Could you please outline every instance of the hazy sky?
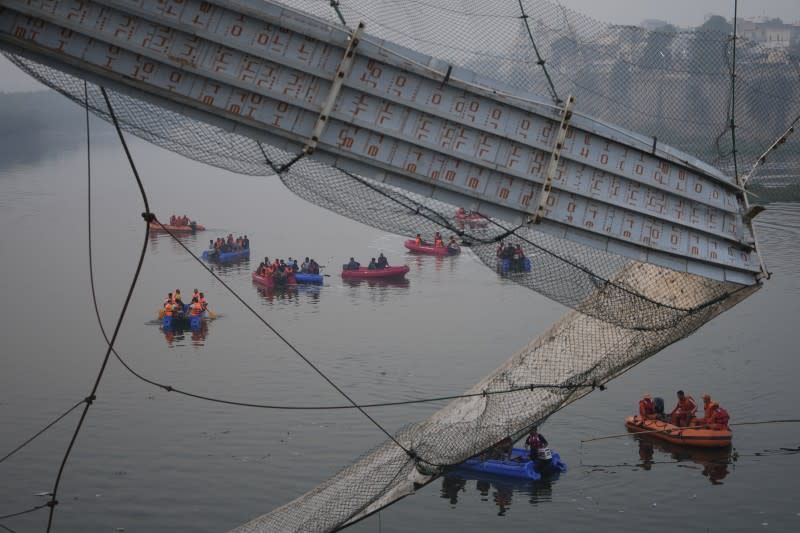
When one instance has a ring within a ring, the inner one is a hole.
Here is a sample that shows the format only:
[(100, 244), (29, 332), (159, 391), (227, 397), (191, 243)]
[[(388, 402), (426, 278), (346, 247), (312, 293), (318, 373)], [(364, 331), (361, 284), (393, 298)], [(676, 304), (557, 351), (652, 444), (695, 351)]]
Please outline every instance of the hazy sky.
[[(635, 25), (646, 19), (662, 19), (678, 26), (696, 26), (701, 24), (709, 14), (720, 14), (730, 19), (733, 14), (734, 0), (551, 0), (573, 10), (587, 15), (600, 21), (628, 25)], [(785, 23), (800, 21), (800, 0), (739, 0), (739, 14), (743, 17), (765, 16), (770, 17), (780, 17)], [(0, 92), (24, 91), (40, 89), (44, 87), (16, 68), (0, 55)], [(284, 3), (291, 5), (291, 0), (284, 0)], [(496, 2), (517, 0), (490, 0)], [(345, 3), (349, 0), (341, 0)]]

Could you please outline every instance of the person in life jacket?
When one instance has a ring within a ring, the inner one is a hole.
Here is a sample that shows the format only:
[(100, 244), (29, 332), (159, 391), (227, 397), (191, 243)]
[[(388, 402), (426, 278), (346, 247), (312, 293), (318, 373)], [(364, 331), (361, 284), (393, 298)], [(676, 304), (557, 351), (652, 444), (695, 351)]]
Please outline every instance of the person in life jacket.
[(192, 316), (200, 316), (204, 310), (202, 304), (200, 304), (197, 298), (193, 298), (190, 305), (190, 312)]
[(415, 240), (415, 244), (420, 247), (423, 243), (423, 241), (420, 234), (418, 233), (416, 236)]
[(703, 403), (703, 418), (696, 418), (692, 421), (692, 425), (700, 426), (708, 424), (710, 422), (713, 409), (711, 408), (712, 400), (711, 395), (707, 393), (702, 395)]
[(174, 303), (171, 301), (165, 301), (164, 306), (164, 315), (168, 317), (172, 317), (173, 316), (174, 308)]
[(678, 401), (670, 416), (671, 423), (680, 427), (684, 427), (688, 426), (691, 420), (695, 415), (697, 408), (696, 404), (692, 397), (684, 394), (684, 391), (680, 390), (677, 393)]
[(639, 415), (642, 419), (647, 420), (652, 420), (656, 419), (655, 408), (650, 393), (646, 392), (643, 397), (639, 402)]
[(459, 247), (458, 243), (455, 237), (451, 235), (447, 246), (452, 249), (458, 249)]
[(166, 305), (167, 303), (172, 304), (174, 304), (173, 293), (169, 291), (168, 296), (164, 301), (163, 304)]
[(531, 460), (536, 461), (539, 457), (539, 451), (547, 448), (548, 444), (547, 440), (542, 434), (538, 433), (537, 429), (534, 425), (525, 441), (526, 448), (529, 448), (529, 456)]
[(728, 413), (724, 408), (720, 407), (718, 402), (712, 400), (711, 405), (711, 413), (710, 420), (706, 422), (710, 429), (717, 430), (729, 430), (728, 422), (730, 418)]
[(443, 247), (444, 247), (444, 242), (439, 232), (436, 232), (434, 239), (434, 247), (438, 248)]
[(203, 292), (200, 292), (198, 297), (198, 301), (201, 305), (203, 309), (203, 310), (207, 310), (208, 302), (205, 297)]
[(175, 304), (180, 307), (180, 310), (184, 309), (183, 308), (183, 304), (181, 294), (179, 289), (176, 289), (173, 294)]

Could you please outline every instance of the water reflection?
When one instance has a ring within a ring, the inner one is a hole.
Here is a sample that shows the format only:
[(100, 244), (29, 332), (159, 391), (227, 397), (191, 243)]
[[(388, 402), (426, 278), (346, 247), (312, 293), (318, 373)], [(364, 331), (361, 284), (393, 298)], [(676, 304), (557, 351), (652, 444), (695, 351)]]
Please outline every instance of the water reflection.
[(249, 257), (246, 257), (235, 260), (222, 262), (210, 261), (206, 262), (208, 267), (213, 273), (231, 275), (238, 274), (244, 274), (248, 276), (250, 275), (250, 261)]
[(639, 465), (644, 470), (650, 471), (659, 461), (655, 460), (654, 455), (656, 450), (667, 455), (679, 463), (693, 462), (700, 467), (696, 467), (686, 464), (679, 464), (678, 466), (700, 470), (703, 476), (707, 477), (712, 484), (719, 485), (729, 474), (728, 466), (734, 463), (736, 459), (735, 453), (732, 453), (732, 448), (711, 449), (691, 448), (664, 442), (652, 436), (644, 435), (637, 435), (633, 437), (638, 441)]
[(407, 288), (410, 284), (410, 280), (403, 278), (397, 278), (395, 279), (342, 279), (343, 284), (352, 288), (363, 286), (366, 286), (372, 288)]
[[(168, 234), (151, 230), (149, 234), (150, 240), (150, 249), (153, 254), (159, 254), (160, 248), (165, 247), (170, 250), (180, 253), (186, 253), (183, 248), (173, 237)], [(174, 233), (174, 236), (177, 238), (190, 249), (195, 249), (199, 247), (198, 242), (201, 242), (197, 234), (187, 233)]]
[(299, 303), (302, 298), (306, 300), (313, 305), (318, 304), (322, 290), (322, 286), (315, 284), (304, 284), (290, 285), (275, 287), (266, 287), (254, 281), (253, 283), (262, 299), (269, 304), (294, 302)]
[(505, 516), (509, 511), (514, 501), (523, 502), (533, 505), (551, 501), (553, 484), (558, 480), (560, 473), (556, 472), (545, 478), (536, 481), (510, 478), (469, 471), (456, 470), (449, 473), (442, 478), (442, 485), (440, 491), (440, 497), (449, 501), (452, 507), (456, 506), (462, 493), (467, 493), (471, 485), (471, 481), (475, 480), (474, 489), (481, 495), (480, 500), (484, 502), (490, 502), (496, 507), (498, 516)]
[(159, 329), (161, 330), (169, 348), (177, 347), (186, 346), (188, 342), (191, 346), (198, 347), (204, 346), (209, 330), (209, 318), (203, 318), (198, 327), (190, 327), (188, 321), (175, 321), (172, 326), (168, 327), (161, 325)]
[(423, 271), (433, 263), (435, 271), (441, 271), (446, 268), (451, 272), (455, 271), (455, 259), (459, 255), (447, 256), (438, 256), (418, 254), (408, 252), (406, 255), (406, 262), (412, 270), (419, 272)]

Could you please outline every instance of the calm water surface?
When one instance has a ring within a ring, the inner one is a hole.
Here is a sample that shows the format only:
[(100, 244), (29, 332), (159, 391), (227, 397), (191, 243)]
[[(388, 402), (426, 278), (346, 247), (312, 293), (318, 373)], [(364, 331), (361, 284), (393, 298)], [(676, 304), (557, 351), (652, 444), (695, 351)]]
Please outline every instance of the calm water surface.
[[(682, 387), (696, 398), (709, 391), (730, 410), (734, 421), (796, 418), (800, 279), (800, 205), (772, 204), (758, 219), (762, 251), (774, 276), (754, 297), (599, 390), (551, 417), (542, 430), (570, 467), (560, 478), (540, 483), (444, 478), (353, 527), (352, 531), (587, 531), (591, 530), (702, 531), (800, 531), (800, 424), (736, 427), (733, 454), (691, 452), (629, 437), (580, 444), (582, 439), (624, 432), (623, 417), (633, 412), (644, 389), (665, 397), (671, 409), (675, 390)], [(181, 241), (197, 253), (216, 235), (247, 234), (254, 250), (250, 261), (218, 270), (220, 277), (266, 320), (358, 402), (390, 401), (460, 393), (488, 373), (567, 311), (562, 306), (501, 279), (469, 253), (455, 258), (411, 257), (404, 252), (402, 236), (386, 234), (315, 207), (293, 196), (274, 178), (240, 176), (197, 164), (135, 140), (131, 146), (156, 214), (186, 213), (210, 229)], [(379, 431), (353, 411), (297, 412), (232, 407), (179, 396), (139, 381), (112, 358), (63, 477), (55, 522), (55, 531), (224, 531), (308, 491), (383, 439)], [(0, 218), (4, 304), (0, 310), (0, 332), (3, 340), (0, 394), (0, 456), (6, 453), (89, 393), (105, 351), (91, 303), (87, 249), (87, 192), (85, 152), (67, 150), (33, 163), (7, 164), (0, 171)], [(328, 405), (346, 402), (167, 236), (149, 238), (145, 264), (116, 345), (126, 362), (145, 377), (201, 394), (233, 400), (280, 405)], [(93, 158), (93, 220), (96, 285), (104, 326), (111, 331), (122, 304), (144, 236), (141, 199), (121, 150), (111, 141), (98, 146)], [(37, 493), (49, 491), (77, 417), (73, 415), (0, 466), (0, 516), (45, 502)], [(275, 294), (254, 287), (248, 274), (262, 257), (314, 257), (327, 268), (325, 286)], [(196, 287), (205, 292), (219, 318), (196, 333), (166, 335), (154, 321), (160, 301), (176, 287), (189, 294)], [(352, 255), (364, 263), (383, 250), (391, 263), (411, 266), (407, 284), (344, 284), (337, 268)], [(428, 404), (370, 410), (389, 431), (426, 416), (442, 405)], [(1, 523), (16, 531), (43, 531), (47, 520), (45, 510)]]

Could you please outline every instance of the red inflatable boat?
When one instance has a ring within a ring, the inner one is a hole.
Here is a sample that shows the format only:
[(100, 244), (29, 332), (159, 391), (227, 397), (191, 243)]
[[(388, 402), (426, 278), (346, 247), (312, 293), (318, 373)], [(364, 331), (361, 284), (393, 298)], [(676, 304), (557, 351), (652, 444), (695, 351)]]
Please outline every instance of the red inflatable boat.
[(418, 245), (415, 240), (405, 240), (404, 246), (409, 250), (416, 253), (431, 255), (439, 255), (441, 256), (456, 255), (460, 254), (460, 248), (456, 247), (450, 247), (446, 246), (442, 247), (435, 247), (430, 244), (424, 244)]
[(356, 270), (342, 270), (342, 278), (347, 279), (359, 280), (364, 279), (391, 279), (402, 278), (411, 269), (406, 265), (402, 265), (400, 266), (391, 266), (380, 269), (369, 269), (366, 267), (361, 267)]

